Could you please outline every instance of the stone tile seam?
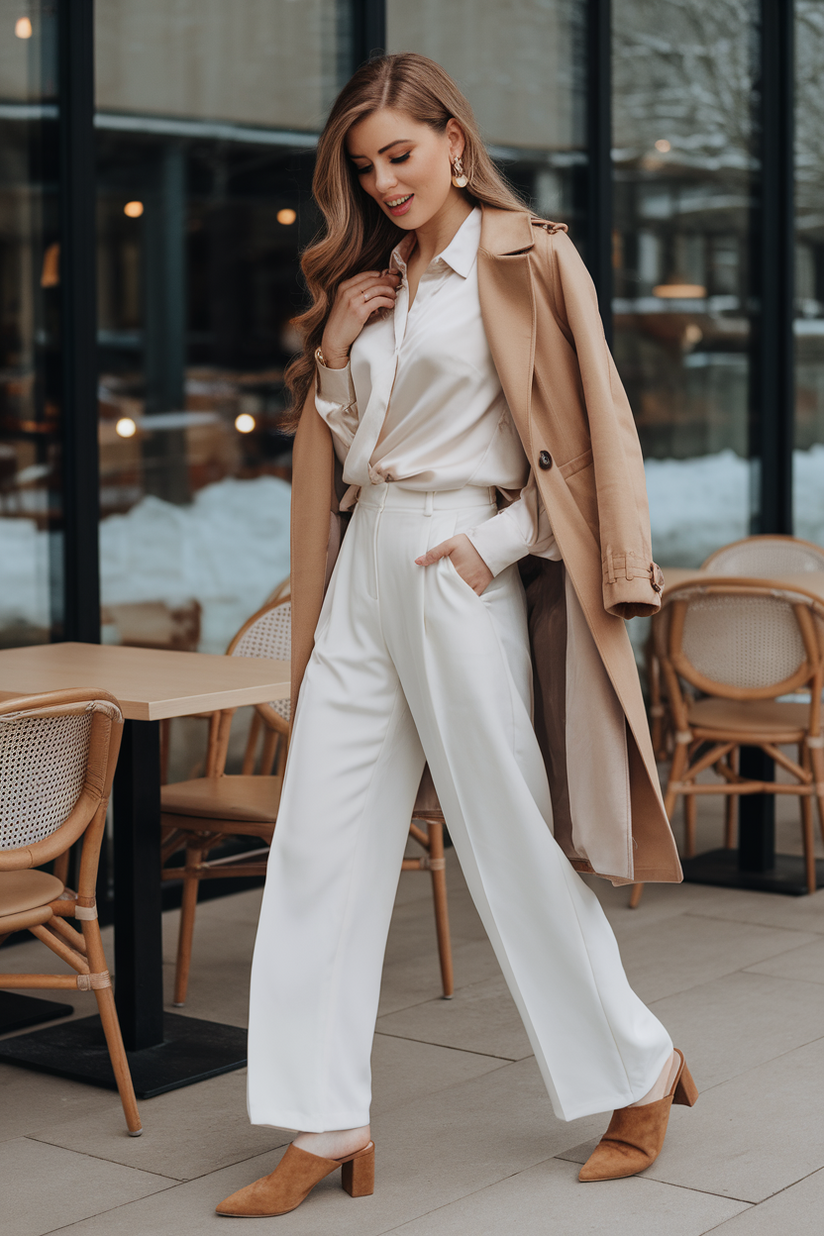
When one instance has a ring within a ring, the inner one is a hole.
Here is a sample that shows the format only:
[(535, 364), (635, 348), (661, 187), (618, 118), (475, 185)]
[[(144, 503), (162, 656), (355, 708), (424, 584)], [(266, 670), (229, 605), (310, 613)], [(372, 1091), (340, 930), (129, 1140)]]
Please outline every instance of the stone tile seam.
[[(810, 934), (824, 936), (824, 927), (803, 929), (795, 927), (787, 927), (774, 924), (766, 924), (762, 922), (751, 922), (747, 919), (732, 919), (721, 915), (702, 912), (688, 909), (676, 917), (708, 919), (717, 922), (722, 922), (729, 925), (752, 926), (760, 927), (765, 931), (773, 931), (790, 932), (801, 935)], [(816, 941), (807, 941), (808, 944)], [(803, 947), (799, 945), (795, 947)]]
[(484, 1052), (468, 1048), (461, 1048), (451, 1044), (444, 1044), (432, 1040), (416, 1038), (410, 1035), (392, 1034), (384, 1030), (375, 1030), (385, 1037), (392, 1038), (460, 1051), (472, 1055), (482, 1056), (486, 1058), (501, 1060), (505, 1064), (519, 1063), (523, 1060), (533, 1058), (534, 1052), (521, 1057), (508, 1057), (489, 1052)]
[[(700, 1195), (738, 1203), (746, 1210), (755, 1208), (760, 1202), (738, 1197), (731, 1194), (717, 1192), (713, 1190), (699, 1188), (695, 1186), (659, 1178), (654, 1176), (647, 1176), (642, 1173), (634, 1177), (640, 1184), (656, 1184)], [(577, 1166), (577, 1161), (571, 1160), (563, 1160), (562, 1155), (568, 1152), (564, 1151), (553, 1157), (563, 1161), (573, 1163)], [(695, 1236), (704, 1236), (703, 1232)], [(710, 1232), (715, 1229), (705, 1229)], [(731, 1220), (722, 1220), (726, 1222)]]
[[(119, 1203), (84, 1216), (70, 1224), (57, 1228), (45, 1229), (37, 1234), (37, 1236), (56, 1236), (63, 1232), (69, 1232), (92, 1219), (96, 1219), (102, 1215), (109, 1214), (135, 1204), (144, 1199), (180, 1186), (183, 1182), (175, 1181), (166, 1186), (142, 1197)], [(147, 1175), (155, 1173), (142, 1173)], [(70, 1152), (74, 1153), (85, 1153), (83, 1152)], [(125, 1166), (119, 1164), (116, 1166)]]
[[(766, 971), (761, 971), (755, 968), (756, 967), (765, 965), (773, 959), (766, 959), (765, 961), (753, 963), (753, 965), (743, 969), (738, 973), (747, 974), (751, 974), (760, 977), (774, 978), (780, 981), (800, 983), (810, 987), (816, 987), (821, 988), (824, 984), (824, 980), (807, 979), (798, 977), (790, 979), (785, 979), (780, 975), (773, 975)], [(784, 953), (779, 956), (785, 956)]]
[[(699, 1091), (699, 1096), (710, 1093), (719, 1088), (737, 1081), (751, 1073), (804, 1049), (814, 1044), (824, 1041), (824, 1033), (805, 1042), (797, 1044), (778, 1054), (758, 1062), (738, 1073), (734, 1073), (729, 1076), (710, 1085), (702, 1086)], [(653, 1007), (653, 1001), (648, 1007)], [(819, 1168), (814, 1170), (823, 1170)]]
[[(411, 1003), (402, 1006), (383, 1013), (379, 1012), (378, 1017), (378, 1021), (382, 1017), (387, 1017), (402, 1013), (411, 1009), (419, 1008), (425, 1005), (443, 1003), (447, 1002), (442, 996), (433, 998), (430, 995), (420, 1000), (415, 1000)], [(455, 986), (455, 995), (468, 989), (469, 985), (462, 986)]]
[[(59, 1142), (50, 1141), (47, 1137), (30, 1133), (22, 1135), (22, 1139), (44, 1145), (73, 1154), (94, 1159), (99, 1162), (110, 1164), (138, 1172), (142, 1175), (155, 1177), (159, 1180), (170, 1182), (170, 1187), (185, 1182), (189, 1179), (170, 1176), (151, 1170), (139, 1167), (86, 1150), (77, 1150), (66, 1146)], [(156, 1192), (165, 1191), (163, 1187)]]
[[(824, 1165), (821, 1167), (817, 1168), (803, 1176), (764, 1198), (760, 1202), (751, 1204), (748, 1209), (753, 1210), (763, 1205), (767, 1202), (788, 1192), (805, 1181), (818, 1174), (824, 1170)], [(731, 1218), (723, 1221), (714, 1227), (700, 1234), (700, 1236), (708, 1236), (708, 1233), (720, 1230), (728, 1223), (732, 1222), (737, 1216)]]
[[(402, 1232), (406, 1228), (426, 1217), (430, 1216), (483, 1193), (521, 1175), (554, 1161), (571, 1163), (572, 1161), (562, 1159), (560, 1153), (520, 1169), (447, 1202), (406, 1221), (399, 1226), (384, 1229), (374, 1236), (388, 1236), (392, 1233)], [(650, 1183), (667, 1188), (679, 1189), (740, 1204), (743, 1208), (737, 1214), (722, 1222), (728, 1222), (749, 1210), (754, 1209), (757, 1204), (744, 1200), (693, 1188), (689, 1186), (639, 1176), (635, 1178), (641, 1183)], [(696, 1233), (696, 1236), (705, 1236), (709, 1232), (717, 1229), (715, 1227), (706, 1229), (701, 1233)]]
[[(196, 1182), (218, 1172), (274, 1153), (290, 1143), (292, 1138), (288, 1137), (263, 1151), (256, 1150), (249, 1154), (244, 1153), (238, 1158), (212, 1166), (191, 1176), (177, 1177), (168, 1177), (156, 1172), (141, 1168), (134, 1168), (132, 1164), (124, 1163), (119, 1160), (85, 1152), (88, 1156), (119, 1167), (128, 1167), (147, 1175), (155, 1175), (159, 1178), (170, 1182), (168, 1187), (176, 1187)], [(35, 1140), (58, 1149), (68, 1149), (62, 1143), (45, 1141), (32, 1135), (26, 1135), (28, 1140)], [(164, 1192), (166, 1188), (160, 1188), (154, 1192)]]

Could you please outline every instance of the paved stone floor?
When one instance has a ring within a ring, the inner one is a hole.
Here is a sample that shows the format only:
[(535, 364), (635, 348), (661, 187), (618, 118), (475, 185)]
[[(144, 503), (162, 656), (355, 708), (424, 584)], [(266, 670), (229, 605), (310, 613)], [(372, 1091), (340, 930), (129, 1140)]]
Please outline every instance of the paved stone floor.
[[(388, 952), (374, 1055), (373, 1130), (378, 1150), (376, 1194), (353, 1201), (329, 1178), (293, 1215), (247, 1222), (242, 1231), (308, 1236), (376, 1236), (393, 1231), (412, 1236), (588, 1235), (695, 1236), (712, 1231), (728, 1236), (800, 1236), (824, 1231), (824, 892), (798, 899), (689, 886), (649, 886), (637, 912), (627, 910), (627, 892), (593, 881), (616, 930), (630, 980), (683, 1047), (702, 1095), (695, 1109), (674, 1108), (664, 1152), (643, 1178), (581, 1186), (576, 1171), (607, 1123), (607, 1113), (565, 1124), (554, 1118), (528, 1043), (451, 853), (449, 885), (457, 990), (452, 1002), (441, 1001), (428, 877), (409, 873), (402, 877)], [(245, 1075), (236, 1072), (141, 1103), (145, 1135), (128, 1139), (117, 1098), (110, 1093), (3, 1064), (0, 1068), (0, 1230), (4, 1236), (38, 1236), (55, 1231), (80, 1236), (225, 1236), (231, 1222), (212, 1214), (216, 1201), (272, 1169), (288, 1143), (288, 1133), (248, 1126), (244, 1104)], [(248, 967), (260, 894), (248, 893), (205, 904), (199, 911), (188, 1014), (243, 1025), (246, 1013)], [(34, 942), (3, 950), (3, 969), (26, 969), (43, 947)], [(718, 816), (702, 804), (699, 849), (719, 844)], [(781, 849), (798, 850), (795, 813), (782, 804)], [(166, 921), (167, 984), (171, 981), (176, 915)], [(90, 997), (76, 996), (78, 1011), (88, 1013)]]

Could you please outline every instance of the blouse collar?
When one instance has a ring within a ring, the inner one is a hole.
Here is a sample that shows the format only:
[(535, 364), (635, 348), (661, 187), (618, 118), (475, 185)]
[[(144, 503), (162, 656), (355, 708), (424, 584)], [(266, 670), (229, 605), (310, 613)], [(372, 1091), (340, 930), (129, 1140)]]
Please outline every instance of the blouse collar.
[[(481, 234), (482, 212), (475, 206), (463, 222), (446, 248), (434, 258), (430, 266), (442, 262), (463, 278), (467, 278), (476, 260)], [(390, 266), (398, 269), (405, 276), (407, 272), (407, 261), (415, 243), (415, 233), (410, 233), (399, 242), (391, 254)]]

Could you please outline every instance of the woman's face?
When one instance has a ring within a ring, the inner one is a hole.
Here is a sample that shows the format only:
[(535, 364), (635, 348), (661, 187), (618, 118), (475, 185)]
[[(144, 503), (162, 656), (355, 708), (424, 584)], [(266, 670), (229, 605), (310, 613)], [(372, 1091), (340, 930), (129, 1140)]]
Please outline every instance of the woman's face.
[(451, 183), (451, 160), (463, 152), (465, 138), (459, 124), (451, 118), (444, 132), (440, 134), (428, 126), (412, 119), (407, 113), (390, 109), (380, 109), (352, 127), (346, 137), (346, 148), (363, 188), (398, 226), (408, 230), (420, 228), (436, 216), (450, 200), (451, 195), (464, 196)]

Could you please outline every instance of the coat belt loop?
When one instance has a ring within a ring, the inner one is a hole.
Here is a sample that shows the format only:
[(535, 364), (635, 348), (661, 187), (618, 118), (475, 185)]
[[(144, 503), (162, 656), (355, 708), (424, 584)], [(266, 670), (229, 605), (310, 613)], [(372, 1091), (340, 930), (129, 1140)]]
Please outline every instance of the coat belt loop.
[(609, 584), (615, 584), (616, 579), (611, 548), (607, 548), (606, 557), (608, 580)]

